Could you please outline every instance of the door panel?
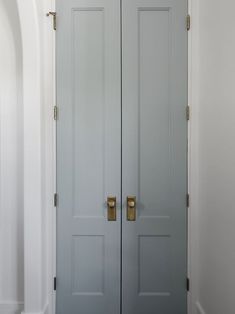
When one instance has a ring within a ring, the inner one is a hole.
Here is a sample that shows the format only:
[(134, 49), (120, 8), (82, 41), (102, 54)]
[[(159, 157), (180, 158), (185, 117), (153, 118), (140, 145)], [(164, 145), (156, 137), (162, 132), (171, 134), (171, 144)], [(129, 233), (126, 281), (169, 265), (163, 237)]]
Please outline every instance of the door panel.
[[(107, 313), (120, 314), (120, 236), (121, 141), (120, 34), (120, 3), (115, 0), (69, 0), (57, 0), (57, 13), (58, 17), (57, 40), (57, 103), (59, 111), (59, 117), (57, 125), (57, 189), (59, 197), (57, 212), (57, 314), (102, 314)], [(107, 210), (106, 201), (108, 196), (116, 196), (118, 205), (117, 220), (111, 222), (107, 220)]]
[[(187, 157), (187, 124), (185, 116), (185, 111), (187, 104), (187, 33), (186, 28), (187, 0), (122, 0), (122, 60), (123, 68), (122, 87), (123, 93), (122, 104), (123, 129), (122, 143), (123, 177), (122, 181), (123, 199), (122, 228), (123, 232), (122, 275), (123, 300), (122, 314), (186, 314), (186, 230)], [(137, 216), (136, 221), (126, 221), (126, 197), (128, 196), (136, 196), (137, 204)]]

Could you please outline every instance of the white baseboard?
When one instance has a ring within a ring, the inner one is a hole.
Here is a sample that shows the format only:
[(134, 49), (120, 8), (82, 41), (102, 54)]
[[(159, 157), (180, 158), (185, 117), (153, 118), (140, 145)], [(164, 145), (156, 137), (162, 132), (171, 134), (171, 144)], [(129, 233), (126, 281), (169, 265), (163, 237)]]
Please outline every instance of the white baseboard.
[(23, 314), (44, 314), (44, 312), (43, 311), (37, 312), (27, 312), (24, 311), (20, 313)]
[(19, 302), (8, 302), (2, 301), (4, 302), (0, 302), (0, 314), (20, 314), (23, 309), (23, 303)]
[[(24, 311), (20, 313), (22, 314), (49, 314), (49, 306), (50, 305), (46, 304), (43, 309), (42, 311), (38, 312), (32, 312), (34, 313), (30, 312), (26, 312)], [(0, 312), (0, 314), (4, 314), (2, 313)], [(7, 312), (6, 314), (8, 314)]]
[(200, 303), (201, 302), (196, 302), (196, 304), (197, 314), (206, 314), (206, 313), (202, 307)]
[(44, 314), (49, 314), (49, 304), (47, 304), (44, 306), (43, 313)]

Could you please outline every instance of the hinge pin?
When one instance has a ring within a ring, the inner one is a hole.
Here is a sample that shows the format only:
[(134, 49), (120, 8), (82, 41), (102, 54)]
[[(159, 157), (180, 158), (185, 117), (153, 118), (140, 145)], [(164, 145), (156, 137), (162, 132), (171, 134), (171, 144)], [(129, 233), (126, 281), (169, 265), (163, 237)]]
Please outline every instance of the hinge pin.
[(56, 12), (48, 12), (47, 15), (48, 16), (52, 15), (53, 17), (53, 29), (56, 30), (56, 25), (57, 27), (56, 22)]

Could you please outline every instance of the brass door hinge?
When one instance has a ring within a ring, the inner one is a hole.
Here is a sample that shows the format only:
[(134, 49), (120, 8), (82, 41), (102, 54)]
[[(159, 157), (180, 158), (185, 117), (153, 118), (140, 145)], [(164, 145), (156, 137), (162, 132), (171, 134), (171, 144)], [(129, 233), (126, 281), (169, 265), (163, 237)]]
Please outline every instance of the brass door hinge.
[(47, 16), (50, 16), (50, 14), (53, 18), (53, 29), (56, 30), (57, 22), (56, 12), (49, 12), (48, 11)]
[(186, 118), (188, 122), (190, 119), (190, 107), (189, 104), (186, 108)]
[(53, 285), (54, 291), (56, 291), (57, 285), (57, 279), (55, 276), (53, 279)]
[(53, 113), (54, 119), (55, 121), (58, 120), (58, 107), (56, 106), (54, 106)]
[(186, 18), (186, 22), (187, 30), (188, 32), (191, 28), (191, 16), (188, 14)]
[(189, 293), (190, 290), (190, 279), (188, 278), (186, 278), (186, 288)]
[(54, 207), (57, 207), (58, 203), (58, 195), (56, 192), (54, 195)]
[(188, 193), (186, 196), (186, 205), (188, 209), (190, 205), (190, 196)]

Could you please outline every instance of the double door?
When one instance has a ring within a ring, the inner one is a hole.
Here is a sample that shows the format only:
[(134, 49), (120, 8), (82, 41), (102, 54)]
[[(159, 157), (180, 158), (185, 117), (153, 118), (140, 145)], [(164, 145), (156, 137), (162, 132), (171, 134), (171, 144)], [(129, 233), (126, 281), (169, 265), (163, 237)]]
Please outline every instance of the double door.
[(59, 114), (57, 125), (57, 190), (58, 196), (57, 219), (57, 277), (56, 314), (186, 314), (187, 232), (186, 196), (187, 192), (187, 122), (185, 116), (187, 101), (187, 32), (186, 28), (187, 0), (57, 0), (56, 62), (57, 66), (57, 103)]

